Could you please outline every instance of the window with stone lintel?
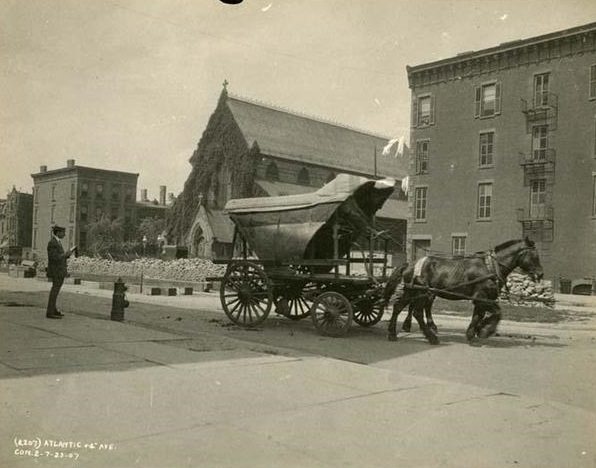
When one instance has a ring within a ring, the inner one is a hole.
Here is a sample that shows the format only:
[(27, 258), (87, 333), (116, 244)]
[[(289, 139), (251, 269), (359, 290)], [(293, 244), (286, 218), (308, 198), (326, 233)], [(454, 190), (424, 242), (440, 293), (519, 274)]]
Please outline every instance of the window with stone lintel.
[(501, 84), (498, 82), (492, 82), (490, 83), (486, 83), (475, 87), (475, 118), (483, 118), (492, 117), (501, 113)]

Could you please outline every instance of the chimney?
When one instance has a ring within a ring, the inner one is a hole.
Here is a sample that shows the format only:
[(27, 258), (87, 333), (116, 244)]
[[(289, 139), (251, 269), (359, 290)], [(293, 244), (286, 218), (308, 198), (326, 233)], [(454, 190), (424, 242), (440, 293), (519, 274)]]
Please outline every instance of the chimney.
[(165, 206), (166, 204), (166, 187), (165, 185), (161, 185), (160, 188), (160, 192), (159, 201), (160, 205)]
[(147, 193), (147, 189), (145, 188), (143, 189), (141, 189), (141, 201), (143, 202), (147, 202), (148, 200)]
[(75, 166), (75, 159), (68, 159), (67, 162), (67, 168), (71, 168)]
[(47, 165), (41, 165), (40, 168), (40, 173), (44, 173), (47, 172)]

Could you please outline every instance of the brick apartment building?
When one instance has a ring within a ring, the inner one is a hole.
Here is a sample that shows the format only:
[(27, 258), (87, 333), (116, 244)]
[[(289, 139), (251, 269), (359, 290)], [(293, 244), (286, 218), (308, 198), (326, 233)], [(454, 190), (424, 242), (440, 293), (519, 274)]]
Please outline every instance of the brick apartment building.
[(461, 254), (484, 250), (506, 240), (528, 236), (537, 242), (547, 278), (579, 278), (596, 276), (596, 22), (537, 37), (504, 43), (489, 49), (463, 53), (451, 58), (407, 68), (412, 104), (410, 209), (411, 221), (408, 225), (409, 255), (414, 258), (424, 255), (425, 249)]
[[(369, 177), (392, 177), (400, 181), (407, 173), (407, 156), (395, 157), (397, 144), (392, 145), (389, 156), (382, 156), (383, 149), (388, 146), (389, 138), (303, 115), (281, 108), (230, 95), (224, 89), (194, 154), (190, 161), (193, 167), (182, 192), (174, 205), (170, 227), (169, 240), (188, 246), (190, 256), (208, 257), (229, 257), (234, 228), (222, 209), (230, 198), (291, 195), (313, 192), (335, 177), (340, 172)], [(405, 194), (398, 189), (377, 214), (377, 228), (391, 231), (396, 242), (389, 247), (396, 262), (405, 257), (404, 243), (406, 230), (407, 206)]]
[(31, 194), (20, 192), (14, 187), (7, 195), (6, 200), (0, 200), (0, 251), (3, 255), (8, 254), (13, 262), (17, 262), (28, 257), (32, 243), (31, 232), (32, 234), (32, 220), (33, 198)]
[(8, 244), (7, 240), (6, 225), (6, 199), (0, 199), (0, 246), (7, 246)]
[(40, 173), (32, 174), (33, 182), (32, 249), (36, 258), (47, 258), (46, 247), (51, 235), (51, 226), (57, 224), (66, 227), (65, 246), (78, 245), (83, 252), (87, 246), (87, 233), (88, 225), (106, 215), (112, 219), (121, 218), (126, 223), (135, 223), (137, 174), (75, 165), (75, 160), (69, 159), (66, 167), (48, 171), (46, 166), (40, 166)]

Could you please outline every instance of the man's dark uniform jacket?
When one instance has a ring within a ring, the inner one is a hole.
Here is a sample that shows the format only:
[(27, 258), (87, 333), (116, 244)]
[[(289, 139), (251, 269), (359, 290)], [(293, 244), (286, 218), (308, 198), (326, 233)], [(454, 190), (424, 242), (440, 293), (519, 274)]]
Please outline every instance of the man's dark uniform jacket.
[(48, 243), (47, 250), (48, 256), (47, 277), (54, 279), (64, 279), (67, 275), (67, 257), (61, 244), (53, 235)]

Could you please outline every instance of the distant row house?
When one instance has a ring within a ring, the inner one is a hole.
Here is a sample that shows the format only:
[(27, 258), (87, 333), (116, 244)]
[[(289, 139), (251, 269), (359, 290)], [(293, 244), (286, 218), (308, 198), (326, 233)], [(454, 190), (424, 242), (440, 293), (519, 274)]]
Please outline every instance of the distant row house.
[(32, 223), (31, 215), (32, 211), (32, 195), (18, 191), (14, 187), (7, 195), (6, 200), (0, 200), (0, 252), (3, 258), (9, 259), (24, 258), (28, 258), (32, 255), (30, 249), (31, 245)]
[(65, 248), (77, 245), (82, 253), (88, 249), (88, 234), (90, 225), (105, 217), (111, 221), (118, 219), (123, 222), (127, 233), (132, 232), (139, 220), (148, 217), (165, 219), (168, 207), (165, 195), (166, 186), (160, 187), (160, 201), (148, 201), (145, 188), (141, 200), (137, 202), (137, 179), (140, 174), (75, 165), (75, 159), (68, 159), (65, 167), (52, 170), (48, 170), (47, 166), (41, 166), (38, 173), (31, 174), (34, 183), (31, 204), (29, 231), (29, 245), (35, 258), (42, 259), (46, 257), (46, 247), (51, 235), (51, 228), (55, 225), (65, 226), (66, 232), (64, 242)]
[(65, 246), (70, 247), (76, 245), (83, 251), (87, 248), (87, 237), (89, 225), (105, 216), (112, 220), (122, 218), (125, 224), (131, 224), (134, 220), (136, 197), (136, 189), (138, 174), (77, 166), (74, 159), (69, 159), (66, 167), (48, 171), (46, 166), (41, 166), (39, 172), (31, 175), (34, 181), (33, 194), (33, 222), (32, 249), (35, 254), (43, 256), (51, 234), (51, 226), (58, 224), (66, 228)]

